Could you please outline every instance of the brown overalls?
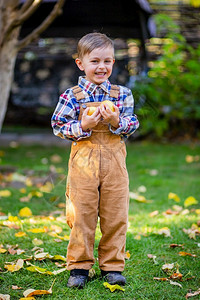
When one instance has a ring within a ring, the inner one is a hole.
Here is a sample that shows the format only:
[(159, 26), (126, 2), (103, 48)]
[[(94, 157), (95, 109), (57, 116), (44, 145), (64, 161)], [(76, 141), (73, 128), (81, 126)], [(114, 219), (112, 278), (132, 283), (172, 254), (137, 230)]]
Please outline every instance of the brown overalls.
[[(90, 138), (85, 138), (77, 142), (72, 142), (71, 152), (69, 162), (69, 166), (66, 195), (67, 201), (67, 221), (72, 229), (67, 254), (67, 264), (68, 270), (77, 269), (85, 269), (89, 270), (93, 265), (95, 261), (93, 253), (98, 215), (100, 218), (100, 227), (102, 234), (98, 248), (98, 260), (100, 269), (104, 271), (124, 271), (124, 257), (128, 216), (129, 194), (129, 182), (125, 159), (126, 159), (126, 149), (125, 144), (121, 137), (112, 133), (106, 124), (101, 121), (92, 131)], [(99, 106), (101, 102), (87, 102), (80, 106), (80, 120), (83, 112), (83, 107), (95, 106)], [(84, 98), (81, 88), (75, 86), (74, 94), (78, 101)], [(111, 86), (110, 96), (117, 98), (119, 92), (117, 86)], [(70, 201), (72, 205), (73, 215), (72, 217), (69, 205)]]

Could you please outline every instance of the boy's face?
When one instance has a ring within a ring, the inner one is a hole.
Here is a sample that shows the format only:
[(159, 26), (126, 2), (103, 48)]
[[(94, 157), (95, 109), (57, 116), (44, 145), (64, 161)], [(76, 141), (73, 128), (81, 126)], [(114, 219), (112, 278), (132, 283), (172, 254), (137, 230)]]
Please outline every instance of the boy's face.
[(114, 52), (113, 48), (109, 47), (105, 47), (107, 48), (97, 48), (92, 51), (91, 52), (84, 55), (82, 59), (76, 58), (76, 63), (80, 70), (85, 72), (86, 78), (86, 79), (95, 84), (99, 85), (109, 78), (112, 72), (113, 65), (115, 61), (114, 56)]

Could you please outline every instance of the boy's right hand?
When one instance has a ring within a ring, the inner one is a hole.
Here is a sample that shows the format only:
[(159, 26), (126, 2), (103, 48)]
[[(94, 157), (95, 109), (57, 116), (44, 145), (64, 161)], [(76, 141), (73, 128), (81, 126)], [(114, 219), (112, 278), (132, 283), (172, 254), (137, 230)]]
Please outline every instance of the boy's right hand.
[(100, 108), (98, 106), (94, 113), (90, 116), (88, 115), (89, 107), (88, 107), (84, 110), (81, 120), (81, 124), (83, 131), (91, 130), (93, 128), (98, 124), (101, 118)]

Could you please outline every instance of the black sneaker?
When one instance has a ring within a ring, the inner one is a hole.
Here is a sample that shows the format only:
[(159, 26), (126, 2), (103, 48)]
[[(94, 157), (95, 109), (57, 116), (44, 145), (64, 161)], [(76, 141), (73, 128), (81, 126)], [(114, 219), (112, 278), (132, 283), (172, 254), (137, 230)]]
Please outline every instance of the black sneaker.
[(88, 280), (88, 275), (89, 271), (87, 270), (79, 269), (75, 269), (70, 271), (70, 276), (68, 280), (67, 287), (71, 288), (74, 287), (81, 289), (83, 288)]
[(126, 278), (120, 273), (122, 272), (116, 271), (101, 271), (102, 275), (109, 284), (114, 285), (116, 284), (121, 285), (125, 285), (126, 283)]

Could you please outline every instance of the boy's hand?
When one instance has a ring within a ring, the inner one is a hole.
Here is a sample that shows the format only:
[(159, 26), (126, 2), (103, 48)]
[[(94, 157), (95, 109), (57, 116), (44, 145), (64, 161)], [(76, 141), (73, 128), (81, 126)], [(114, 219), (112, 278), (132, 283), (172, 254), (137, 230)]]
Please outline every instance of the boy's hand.
[(88, 115), (89, 107), (88, 107), (84, 110), (81, 120), (81, 124), (83, 131), (91, 130), (93, 128), (98, 124), (101, 118), (100, 108), (98, 106), (94, 113), (90, 116)]
[(114, 105), (114, 107), (115, 111), (113, 112), (112, 112), (107, 104), (105, 104), (105, 107), (100, 107), (100, 112), (105, 122), (110, 123), (114, 128), (118, 128), (119, 126), (119, 111), (118, 107)]

